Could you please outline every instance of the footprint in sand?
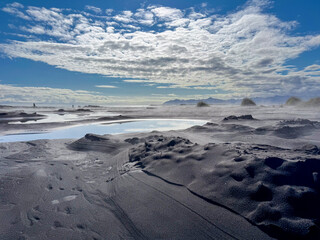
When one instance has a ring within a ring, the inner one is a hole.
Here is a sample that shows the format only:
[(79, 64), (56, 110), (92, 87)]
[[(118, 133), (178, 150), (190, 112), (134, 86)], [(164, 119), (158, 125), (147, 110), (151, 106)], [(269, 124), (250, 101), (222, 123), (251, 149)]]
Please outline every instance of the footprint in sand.
[(71, 207), (67, 206), (68, 207), (64, 207), (66, 208), (64, 209), (66, 214), (71, 214)]
[(85, 229), (85, 226), (81, 224), (77, 224), (77, 226), (76, 224), (77, 228), (82, 230)]
[(54, 221), (54, 227), (56, 228), (60, 228), (64, 226), (58, 221)]
[(38, 204), (37, 206), (33, 207), (33, 210), (39, 212), (40, 212), (40, 208)]

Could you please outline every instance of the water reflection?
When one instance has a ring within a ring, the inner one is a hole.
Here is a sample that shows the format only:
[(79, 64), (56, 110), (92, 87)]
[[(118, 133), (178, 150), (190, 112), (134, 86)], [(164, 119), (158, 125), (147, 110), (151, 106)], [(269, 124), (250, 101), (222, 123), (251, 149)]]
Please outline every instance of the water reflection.
[(91, 124), (76, 126), (60, 129), (55, 130), (51, 132), (34, 132), (12, 135), (0, 136), (0, 142), (28, 141), (42, 139), (58, 139), (75, 138), (79, 138), (83, 137), (86, 133), (101, 134), (116, 134), (134, 132), (149, 132), (154, 130), (163, 131), (184, 129), (196, 125), (203, 125), (208, 121), (198, 120), (186, 120), (176, 119), (174, 120), (141, 120), (133, 122), (120, 122), (109, 124)]
[(18, 120), (20, 121), (15, 121), (8, 123), (11, 124), (24, 124), (45, 123), (49, 123), (62, 122), (71, 121), (82, 120), (100, 117), (111, 116), (116, 116), (120, 114), (110, 113), (105, 113), (97, 112), (95, 113), (79, 113), (75, 114), (71, 113), (58, 113), (60, 114), (52, 113), (45, 113), (45, 118), (37, 119), (29, 120), (31, 119), (26, 119), (20, 120), (16, 118), (12, 118), (8, 120)]

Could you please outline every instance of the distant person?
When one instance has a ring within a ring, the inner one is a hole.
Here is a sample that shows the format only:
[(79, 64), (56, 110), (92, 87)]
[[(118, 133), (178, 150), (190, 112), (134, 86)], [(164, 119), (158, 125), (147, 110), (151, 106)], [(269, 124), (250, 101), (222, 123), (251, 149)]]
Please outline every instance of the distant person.
[(33, 108), (36, 108), (36, 104), (34, 102), (33, 104)]

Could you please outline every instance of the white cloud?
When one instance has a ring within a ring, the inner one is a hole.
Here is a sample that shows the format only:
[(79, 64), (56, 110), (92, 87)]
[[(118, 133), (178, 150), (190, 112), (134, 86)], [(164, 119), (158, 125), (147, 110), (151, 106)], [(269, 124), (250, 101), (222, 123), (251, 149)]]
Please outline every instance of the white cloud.
[(150, 11), (148, 11), (144, 9), (138, 9), (136, 13), (134, 15), (137, 19), (137, 20), (140, 24), (145, 25), (152, 26), (154, 23), (154, 14)]
[(45, 34), (46, 32), (45, 28), (42, 26), (33, 26), (29, 28), (23, 26), (23, 27), (20, 28), (24, 31), (30, 32), (28, 33), (41, 34)]
[(199, 28), (199, 29), (202, 28), (208, 27), (212, 24), (212, 20), (209, 18), (204, 18), (202, 19), (197, 19), (190, 22), (189, 27), (190, 28), (194, 29)]
[(115, 28), (113, 27), (107, 27), (106, 30), (107, 33), (114, 33)]
[(309, 66), (308, 66), (304, 69), (307, 71), (320, 71), (320, 65), (316, 64), (314, 64)]
[(21, 4), (17, 2), (15, 2), (11, 4), (8, 4), (9, 6), (17, 8), (23, 8), (25, 7)]
[(113, 9), (106, 9), (105, 12), (107, 15), (111, 15), (113, 11)]
[[(208, 89), (226, 92), (231, 96), (248, 95), (273, 95), (281, 93), (292, 93), (300, 91), (318, 91), (320, 70), (316, 65), (310, 66), (300, 70), (285, 65), (287, 61), (320, 45), (320, 35), (295, 35), (290, 32), (297, 24), (296, 22), (285, 22), (270, 14), (263, 12), (263, 7), (269, 3), (265, 1), (250, 1), (245, 7), (227, 15), (213, 15), (207, 12), (203, 13), (196, 13), (194, 9), (184, 10), (160, 6), (152, 6), (141, 8), (134, 12), (126, 11), (115, 13), (108, 11), (109, 15), (96, 17), (75, 12), (32, 7), (25, 9), (17, 6), (7, 5), (10, 9), (9, 13), (17, 11), (34, 21), (27, 21), (25, 25), (19, 28), (42, 40), (13, 41), (5, 44), (0, 44), (0, 50), (9, 57), (19, 57), (44, 62), (56, 67), (78, 72), (100, 74), (110, 77), (125, 78), (124, 82), (157, 84), (158, 88), (175, 88)], [(163, 26), (159, 29), (155, 28), (160, 22)], [(47, 36), (53, 36), (53, 39), (47, 40)], [(282, 72), (289, 72), (285, 76)]]
[(11, 4), (7, 4), (5, 7), (4, 6), (1, 10), (8, 13), (23, 19), (27, 20), (31, 20), (31, 18), (23, 13), (20, 9), (24, 8), (24, 6), (22, 4), (15, 2)]
[(197, 19), (206, 17), (206, 15), (198, 12), (195, 12), (193, 8), (192, 7), (192, 11), (188, 16), (188, 18), (193, 19)]
[(100, 8), (88, 5), (86, 5), (85, 8), (87, 10), (93, 11), (94, 13), (98, 14), (102, 13), (102, 10)]
[(159, 18), (162, 20), (167, 21), (171, 21), (179, 19), (183, 17), (183, 14), (181, 10), (175, 8), (165, 7), (150, 7), (152, 12)]
[(38, 34), (43, 34), (56, 37), (60, 37), (62, 39), (70, 39), (74, 37), (74, 33), (71, 30), (71, 26), (80, 18), (84, 16), (75, 14), (65, 15), (59, 10), (55, 9), (50, 9), (35, 7), (29, 7), (26, 11), (29, 18), (39, 23), (33, 26), (22, 26), (21, 29), (28, 32)]
[(132, 17), (133, 13), (130, 11), (123, 11), (122, 13), (113, 17), (114, 20), (117, 21), (125, 23), (129, 23), (133, 21)]
[(201, 6), (202, 7), (204, 8), (207, 7), (207, 3), (202, 3)]
[(175, 94), (152, 94), (152, 96), (163, 97), (177, 97), (177, 95)]
[(181, 19), (177, 19), (170, 22), (166, 22), (168, 23), (164, 24), (170, 27), (183, 27), (187, 26), (190, 22), (190, 20), (186, 18), (179, 18)]
[(136, 83), (144, 83), (151, 82), (153, 81), (147, 80), (133, 79), (126, 79), (124, 80), (123, 81), (123, 82)]
[(100, 88), (118, 88), (118, 87), (110, 85), (95, 85), (95, 87)]
[(122, 24), (121, 26), (127, 29), (140, 30), (141, 28), (140, 27), (129, 24)]

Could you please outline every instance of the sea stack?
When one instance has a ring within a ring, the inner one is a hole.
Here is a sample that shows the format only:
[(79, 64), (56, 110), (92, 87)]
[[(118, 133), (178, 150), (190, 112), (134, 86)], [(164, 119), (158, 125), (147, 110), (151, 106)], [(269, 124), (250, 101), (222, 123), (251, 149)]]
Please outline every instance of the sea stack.
[(252, 100), (249, 98), (244, 98), (241, 103), (241, 106), (256, 106), (256, 103)]
[(299, 98), (295, 97), (291, 97), (286, 101), (285, 105), (291, 106), (295, 106), (301, 103), (303, 101)]

